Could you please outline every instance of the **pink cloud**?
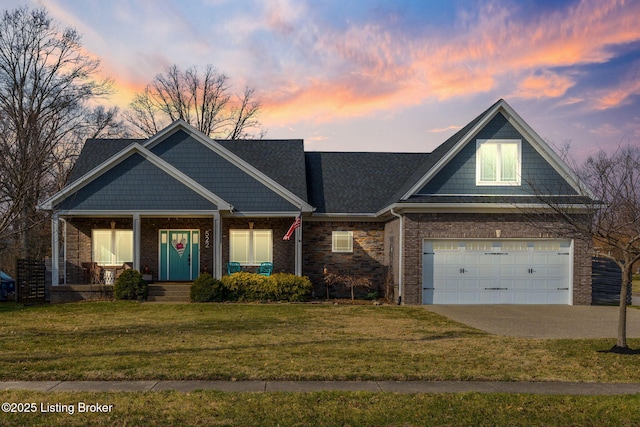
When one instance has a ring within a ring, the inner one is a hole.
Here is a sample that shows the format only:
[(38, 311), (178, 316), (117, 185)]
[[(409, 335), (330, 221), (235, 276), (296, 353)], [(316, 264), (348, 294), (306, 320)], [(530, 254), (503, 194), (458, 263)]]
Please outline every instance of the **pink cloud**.
[(574, 81), (567, 76), (563, 76), (552, 72), (546, 71), (539, 74), (524, 77), (520, 82), (519, 86), (512, 96), (520, 98), (555, 98), (563, 96), (569, 88), (574, 85)]
[[(372, 24), (350, 26), (344, 31), (314, 33), (315, 43), (309, 47), (327, 69), (303, 69), (300, 73), (311, 71), (311, 75), (301, 79), (301, 74), (292, 74), (297, 83), (294, 91), (280, 88), (265, 99), (265, 107), (282, 121), (294, 115), (299, 120), (302, 113), (317, 121), (332, 120), (337, 117), (364, 115), (382, 109), (395, 109), (418, 104), (474, 95), (502, 89), (506, 93), (522, 98), (561, 98), (575, 83), (573, 76), (552, 72), (550, 68), (605, 62), (613, 57), (610, 46), (640, 40), (640, 26), (636, 25), (640, 12), (640, 2), (627, 3), (611, 0), (596, 3), (583, 1), (568, 9), (543, 16), (533, 21), (512, 16), (510, 9), (499, 2), (492, 2), (482, 8), (476, 20), (469, 19), (461, 28), (454, 28), (446, 37), (430, 35), (419, 39), (409, 39)], [(611, 93), (607, 102), (615, 102), (622, 94)]]
[(630, 97), (636, 95), (640, 95), (640, 66), (640, 62), (636, 62), (630, 67), (632, 71), (625, 75), (621, 81), (611, 87), (603, 89), (592, 95), (594, 99), (594, 107), (598, 110), (603, 110), (617, 107), (625, 104), (630, 101)]
[(455, 125), (451, 125), (443, 128), (436, 128), (428, 130), (426, 131), (429, 133), (441, 133), (455, 131), (459, 130), (462, 126)]

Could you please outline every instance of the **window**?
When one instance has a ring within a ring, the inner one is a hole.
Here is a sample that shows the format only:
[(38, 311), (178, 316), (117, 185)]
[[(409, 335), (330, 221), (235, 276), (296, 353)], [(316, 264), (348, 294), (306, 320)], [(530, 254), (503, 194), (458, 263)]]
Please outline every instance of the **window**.
[(257, 265), (263, 262), (272, 262), (273, 258), (272, 247), (273, 249), (272, 234), (272, 230), (230, 230), (230, 262), (238, 262), (244, 265)]
[(353, 231), (332, 231), (332, 252), (353, 252)]
[(119, 265), (133, 261), (133, 230), (117, 230), (111, 229), (101, 230), (97, 229), (92, 231), (92, 241), (93, 261), (101, 265)]
[(476, 169), (476, 185), (520, 185), (521, 167), (521, 140), (479, 140), (477, 142)]

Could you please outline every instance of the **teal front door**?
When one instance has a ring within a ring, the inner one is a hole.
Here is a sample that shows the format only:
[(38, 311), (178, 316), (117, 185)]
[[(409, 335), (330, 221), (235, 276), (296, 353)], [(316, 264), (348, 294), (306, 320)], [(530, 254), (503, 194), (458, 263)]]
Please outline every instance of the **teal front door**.
[(160, 270), (159, 279), (163, 281), (188, 281), (193, 280), (198, 276), (199, 268), (199, 230), (160, 230)]

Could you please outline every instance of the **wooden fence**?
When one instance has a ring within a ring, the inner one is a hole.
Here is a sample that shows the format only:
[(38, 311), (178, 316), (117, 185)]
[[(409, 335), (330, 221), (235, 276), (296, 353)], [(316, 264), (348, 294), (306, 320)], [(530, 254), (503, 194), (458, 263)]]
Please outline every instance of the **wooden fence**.
[(45, 265), (44, 261), (39, 260), (19, 259), (17, 261), (16, 294), (17, 302), (26, 303), (44, 303), (46, 300), (45, 277)]
[[(620, 299), (620, 293), (622, 280), (620, 267), (613, 261), (606, 258), (594, 257), (592, 261), (592, 305), (619, 305)], [(632, 297), (630, 283), (627, 298), (627, 304), (631, 305)]]

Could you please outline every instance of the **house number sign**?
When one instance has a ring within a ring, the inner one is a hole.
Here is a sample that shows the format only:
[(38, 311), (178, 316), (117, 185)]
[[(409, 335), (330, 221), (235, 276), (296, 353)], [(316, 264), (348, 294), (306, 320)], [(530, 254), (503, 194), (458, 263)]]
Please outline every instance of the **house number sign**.
[(210, 248), (210, 240), (211, 230), (205, 230), (205, 238), (204, 240), (205, 248)]

